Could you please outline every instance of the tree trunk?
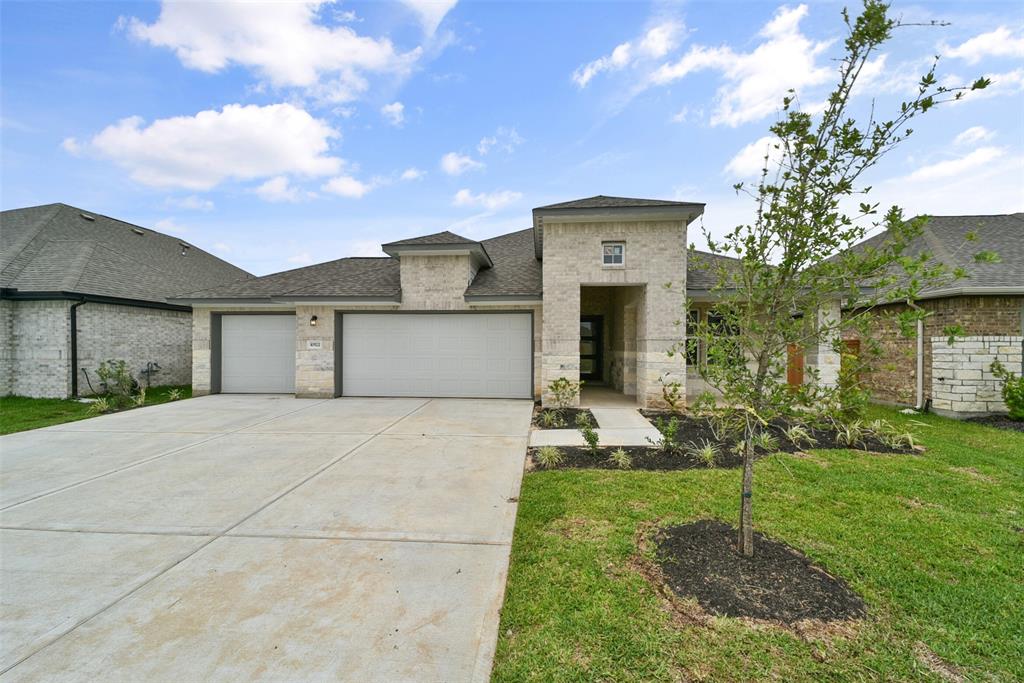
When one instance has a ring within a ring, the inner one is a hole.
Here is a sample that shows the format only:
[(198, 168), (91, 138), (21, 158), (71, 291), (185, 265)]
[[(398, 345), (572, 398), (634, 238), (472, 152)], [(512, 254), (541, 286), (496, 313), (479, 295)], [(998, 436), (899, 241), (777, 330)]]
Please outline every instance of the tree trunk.
[(753, 435), (748, 416), (743, 458), (743, 471), (739, 527), (738, 548), (745, 557), (752, 557), (754, 553), (753, 540), (752, 495), (754, 458)]

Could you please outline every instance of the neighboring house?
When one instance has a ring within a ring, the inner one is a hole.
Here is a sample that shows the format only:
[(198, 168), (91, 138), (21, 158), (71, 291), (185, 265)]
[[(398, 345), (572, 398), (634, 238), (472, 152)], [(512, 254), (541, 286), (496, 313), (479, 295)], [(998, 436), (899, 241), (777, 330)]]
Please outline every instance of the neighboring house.
[[(903, 335), (890, 317), (908, 308), (905, 302), (880, 306), (869, 334), (882, 345), (883, 357), (872, 361), (873, 371), (862, 378), (876, 401), (891, 404), (930, 408), (939, 413), (959, 417), (1005, 411), (1000, 395), (1000, 384), (988, 368), (997, 359), (1012, 370), (1020, 374), (1024, 326), (1024, 213), (1007, 215), (931, 217), (922, 234), (907, 248), (906, 255), (925, 253), (949, 267), (962, 267), (968, 276), (947, 286), (924, 290), (916, 304), (930, 313), (911, 338)], [(995, 262), (975, 262), (974, 255), (985, 250), (999, 255)], [(857, 246), (880, 244), (887, 238), (884, 232)], [(959, 337), (950, 345), (948, 328), (959, 327)], [(975, 233), (978, 239), (967, 242), (967, 234)]]
[[(600, 196), (535, 208), (531, 228), (478, 242), (446, 231), (382, 245), (387, 257), (343, 259), (201, 290), (174, 300), (193, 307), (193, 389), (196, 394), (224, 392), (277, 392), (309, 397), (358, 396), (418, 396), (544, 398), (551, 381), (561, 377), (606, 385), (646, 406), (663, 405), (662, 381), (686, 382), (685, 358), (666, 353), (684, 339), (683, 314), (688, 277), (695, 279), (694, 300), (707, 300), (708, 283), (687, 271), (687, 226), (702, 213), (704, 204)], [(826, 361), (837, 367), (838, 357)]]
[(124, 359), (136, 376), (151, 363), (159, 364), (160, 371), (151, 377), (153, 384), (188, 384), (191, 380), (191, 309), (185, 304), (168, 302), (168, 297), (188, 290), (253, 277), (248, 273), (180, 239), (61, 203), (0, 212), (0, 395), (14, 394), (35, 397), (66, 397), (89, 393), (85, 370), (96, 388), (95, 368), (105, 359)]

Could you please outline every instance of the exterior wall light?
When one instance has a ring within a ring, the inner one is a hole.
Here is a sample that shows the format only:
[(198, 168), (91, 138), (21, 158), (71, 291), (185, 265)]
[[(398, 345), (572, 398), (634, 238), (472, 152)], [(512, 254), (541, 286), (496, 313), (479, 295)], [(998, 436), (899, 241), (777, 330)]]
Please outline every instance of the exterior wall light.
[(318, 322), (318, 316), (314, 315), (312, 316), (311, 316), (309, 324), (314, 327), (317, 326)]

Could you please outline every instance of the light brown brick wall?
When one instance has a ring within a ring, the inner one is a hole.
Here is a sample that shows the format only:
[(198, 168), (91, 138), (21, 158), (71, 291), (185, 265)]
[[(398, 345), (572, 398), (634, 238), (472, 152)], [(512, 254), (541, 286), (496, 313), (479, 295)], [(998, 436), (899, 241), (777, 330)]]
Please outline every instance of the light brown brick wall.
[[(944, 327), (959, 324), (964, 328), (964, 334), (974, 336), (1021, 334), (1024, 297), (1003, 297), (965, 296), (922, 301), (919, 305), (930, 313), (924, 324), (924, 395), (926, 400), (932, 397), (932, 337), (944, 335)], [(883, 346), (882, 356), (871, 361), (873, 369), (862, 378), (876, 401), (901, 405), (913, 405), (916, 398), (916, 337), (904, 337), (891, 317), (906, 309), (906, 304), (892, 304), (878, 307), (869, 335)], [(845, 338), (856, 338), (855, 334), (847, 333)]]
[(400, 271), (402, 294), (401, 310), (463, 310), (468, 308), (464, 298), (465, 291), (474, 274), (469, 255), (417, 255), (406, 253), (400, 257)]

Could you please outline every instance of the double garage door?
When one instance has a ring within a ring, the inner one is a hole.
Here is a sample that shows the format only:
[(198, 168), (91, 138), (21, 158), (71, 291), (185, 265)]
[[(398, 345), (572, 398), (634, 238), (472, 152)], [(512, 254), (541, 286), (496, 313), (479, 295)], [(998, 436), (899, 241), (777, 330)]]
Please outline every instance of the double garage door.
[[(527, 313), (462, 314), (340, 313), (336, 334), (337, 394), (348, 396), (396, 396), (494, 398), (532, 398), (532, 317)], [(293, 393), (295, 386), (295, 317), (290, 315), (226, 315), (222, 317), (221, 391), (241, 393)]]

